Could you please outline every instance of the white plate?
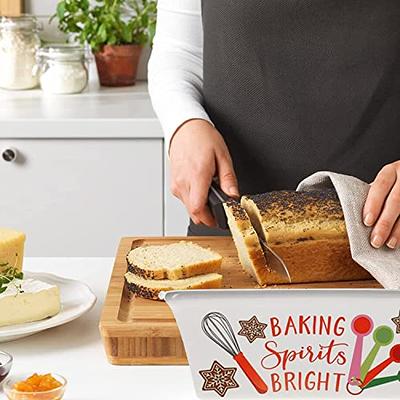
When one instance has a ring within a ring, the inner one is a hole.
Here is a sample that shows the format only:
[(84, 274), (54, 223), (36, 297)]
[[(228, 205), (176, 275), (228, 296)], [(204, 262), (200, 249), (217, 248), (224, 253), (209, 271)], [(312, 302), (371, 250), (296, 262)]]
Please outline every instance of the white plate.
[(40, 273), (24, 272), (24, 278), (36, 279), (53, 285), (57, 285), (60, 291), (61, 301), (62, 306), (60, 313), (53, 317), (40, 321), (3, 327), (0, 328), (0, 343), (11, 341), (37, 333), (41, 331), (67, 323), (78, 318), (90, 310), (94, 305), (96, 301), (96, 297), (87, 285), (81, 282), (60, 277), (52, 274), (44, 273)]

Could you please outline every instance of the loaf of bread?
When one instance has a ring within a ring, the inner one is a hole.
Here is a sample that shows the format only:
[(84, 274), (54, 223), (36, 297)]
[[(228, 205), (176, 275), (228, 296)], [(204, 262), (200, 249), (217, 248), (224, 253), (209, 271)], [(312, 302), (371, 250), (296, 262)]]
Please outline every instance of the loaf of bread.
[(223, 204), (228, 222), (229, 227), (236, 247), (238, 251), (238, 256), (241, 264), (246, 273), (250, 275), (261, 285), (267, 282), (271, 272), (266, 265), (266, 261), (257, 233), (254, 228), (246, 211), (238, 202), (232, 200)]
[(125, 277), (127, 284), (128, 290), (140, 297), (153, 300), (159, 300), (159, 295), (161, 291), (179, 290), (202, 289), (207, 289), (220, 288), (222, 285), (222, 277), (220, 274), (214, 273), (196, 276), (184, 279), (172, 280), (155, 280), (145, 279), (137, 275), (127, 271)]
[(127, 256), (128, 270), (133, 273), (146, 279), (162, 280), (167, 279), (174, 280), (187, 278), (203, 274), (207, 274), (220, 271), (222, 261), (222, 257), (217, 253), (209, 249), (204, 248), (194, 243), (190, 242), (180, 241), (180, 242), (164, 245), (159, 245), (141, 246), (131, 250)]
[(347, 236), (343, 212), (338, 198), (334, 190), (301, 192), (291, 191), (278, 191), (250, 196), (242, 196), (241, 205), (247, 212), (255, 228), (263, 239), (267, 241), (270, 245), (311, 240), (328, 239), (338, 239), (347, 240)]
[[(242, 196), (241, 205), (246, 212), (258, 236), (263, 240), (282, 258), (289, 270), (293, 283), (371, 279), (370, 274), (352, 260), (343, 213), (339, 200), (334, 190), (320, 190), (306, 192), (280, 191), (250, 196)], [(284, 279), (278, 274), (268, 272), (257, 275), (261, 284), (270, 284), (285, 283)], [(240, 219), (236, 219), (234, 230), (241, 232), (242, 236), (248, 236), (242, 228), (243, 224)], [(240, 254), (244, 254), (243, 245), (237, 249)], [(250, 248), (246, 245), (246, 251), (250, 252)], [(253, 269), (259, 268), (253, 263)], [(241, 260), (245, 256), (240, 255)]]

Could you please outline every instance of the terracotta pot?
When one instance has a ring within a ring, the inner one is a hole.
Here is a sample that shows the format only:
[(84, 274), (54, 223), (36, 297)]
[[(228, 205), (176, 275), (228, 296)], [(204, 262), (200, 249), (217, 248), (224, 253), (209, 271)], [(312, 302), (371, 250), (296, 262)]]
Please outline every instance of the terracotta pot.
[(136, 80), (138, 65), (142, 49), (141, 45), (106, 45), (102, 47), (101, 51), (95, 53), (95, 57), (99, 79), (102, 86), (130, 86), (135, 84)]

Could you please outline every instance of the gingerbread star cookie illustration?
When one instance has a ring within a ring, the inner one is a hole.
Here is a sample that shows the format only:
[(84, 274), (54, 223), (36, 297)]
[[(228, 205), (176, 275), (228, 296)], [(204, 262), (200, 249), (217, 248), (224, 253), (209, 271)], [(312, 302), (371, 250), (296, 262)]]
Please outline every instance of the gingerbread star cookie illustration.
[(267, 326), (268, 325), (259, 321), (258, 320), (256, 316), (253, 316), (250, 320), (246, 321), (239, 321), (240, 327), (241, 325), (241, 329), (238, 333), (238, 335), (246, 337), (250, 343), (252, 343), (258, 338), (266, 338), (265, 334), (265, 330)]
[(399, 311), (399, 316), (395, 317), (394, 317), (391, 319), (392, 321), (396, 326), (396, 334), (400, 334), (400, 313)]
[(203, 370), (199, 371), (200, 375), (204, 378), (204, 383), (202, 389), (204, 391), (215, 391), (219, 396), (224, 397), (226, 393), (229, 389), (238, 388), (239, 386), (234, 378), (237, 368), (226, 368), (221, 365), (218, 361), (214, 361), (210, 369), (208, 370)]

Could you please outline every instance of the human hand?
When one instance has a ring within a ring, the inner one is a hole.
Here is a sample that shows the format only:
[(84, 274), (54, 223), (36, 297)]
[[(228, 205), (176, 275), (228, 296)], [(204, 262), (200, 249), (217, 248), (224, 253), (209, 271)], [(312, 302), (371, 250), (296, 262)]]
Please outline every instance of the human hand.
[(400, 161), (396, 161), (383, 167), (371, 185), (367, 199), (364, 207), (363, 214), (364, 224), (368, 226), (374, 226), (371, 235), (371, 245), (376, 248), (382, 247), (385, 243), (390, 249), (397, 249), (400, 245), (400, 222), (399, 218), (400, 212)]
[(178, 129), (173, 138), (170, 147), (171, 181), (171, 192), (184, 203), (194, 223), (198, 224), (202, 223), (208, 226), (215, 226), (215, 221), (207, 205), (208, 193), (213, 177), (218, 176), (221, 189), (228, 195), (232, 197), (238, 197), (239, 193), (237, 181), (229, 151), (221, 135), (209, 122), (199, 119), (194, 119), (186, 122)]

